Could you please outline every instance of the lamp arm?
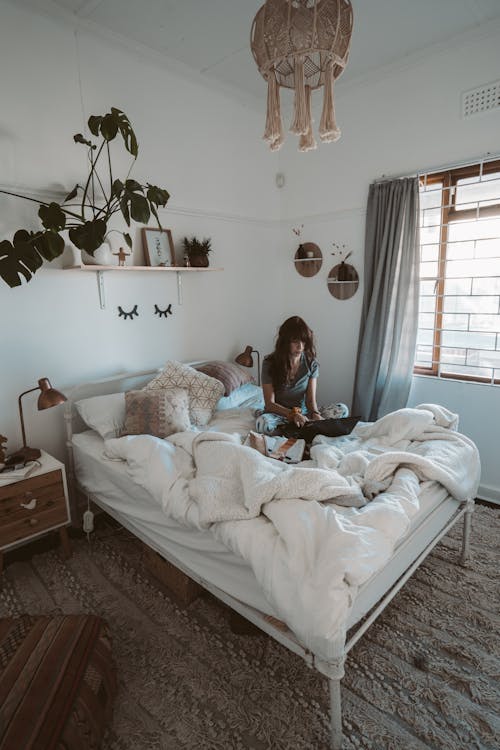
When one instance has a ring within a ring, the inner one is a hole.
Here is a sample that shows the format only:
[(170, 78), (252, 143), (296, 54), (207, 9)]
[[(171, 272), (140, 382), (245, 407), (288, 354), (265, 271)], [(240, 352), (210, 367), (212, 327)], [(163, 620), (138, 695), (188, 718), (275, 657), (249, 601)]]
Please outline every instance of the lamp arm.
[(252, 353), (255, 352), (257, 356), (258, 377), (258, 384), (260, 387), (261, 383), (261, 372), (260, 359), (260, 355), (258, 350), (252, 350)]
[(31, 392), (39, 390), (39, 386), (28, 390), (20, 394), (18, 398), (18, 404), (21, 426), (22, 431), (23, 447), (25, 448), (27, 447), (24, 423), (22, 405), (21, 400), (23, 396)]

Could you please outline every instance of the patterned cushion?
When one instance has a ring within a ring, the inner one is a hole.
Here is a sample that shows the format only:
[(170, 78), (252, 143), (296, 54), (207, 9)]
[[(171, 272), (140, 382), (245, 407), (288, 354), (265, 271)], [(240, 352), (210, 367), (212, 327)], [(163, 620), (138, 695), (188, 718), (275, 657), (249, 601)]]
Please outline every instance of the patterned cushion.
[(93, 615), (44, 616), (40, 617), (25, 615), (18, 618), (0, 619), (0, 749), (5, 750), (29, 750), (67, 748), (73, 750), (86, 750), (99, 747), (105, 729), (111, 718), (113, 701), (116, 693), (116, 678), (107, 626), (103, 620)]
[(125, 423), (123, 433), (132, 435), (147, 434), (163, 438), (175, 433), (184, 431), (190, 428), (188, 392), (184, 389), (178, 388), (165, 388), (160, 390), (149, 390), (130, 391), (125, 394)]
[(187, 365), (174, 361), (169, 361), (157, 376), (145, 386), (144, 391), (178, 387), (186, 389), (189, 395), (189, 409), (191, 421), (194, 425), (205, 426), (211, 419), (217, 404), (224, 391), (224, 387), (221, 382)]
[(234, 363), (222, 361), (211, 361), (196, 366), (196, 370), (204, 373), (222, 382), (224, 386), (224, 396), (228, 396), (236, 389), (242, 385), (254, 382), (254, 378), (248, 368), (244, 368)]

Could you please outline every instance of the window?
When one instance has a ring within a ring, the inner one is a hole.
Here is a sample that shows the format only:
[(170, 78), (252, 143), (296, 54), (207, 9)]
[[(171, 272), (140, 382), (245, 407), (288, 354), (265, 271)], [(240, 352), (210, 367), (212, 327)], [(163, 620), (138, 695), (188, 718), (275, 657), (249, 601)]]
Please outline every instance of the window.
[(500, 160), (421, 176), (420, 189), (420, 300), (415, 373), (495, 384), (500, 384)]

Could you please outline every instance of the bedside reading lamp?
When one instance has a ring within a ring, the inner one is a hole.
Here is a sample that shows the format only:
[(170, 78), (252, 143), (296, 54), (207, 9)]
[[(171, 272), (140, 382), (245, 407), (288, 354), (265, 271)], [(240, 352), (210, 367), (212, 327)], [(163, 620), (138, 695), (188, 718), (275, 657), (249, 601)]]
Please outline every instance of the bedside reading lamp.
[(260, 360), (260, 355), (258, 351), (253, 349), (250, 345), (247, 345), (244, 351), (235, 358), (236, 363), (245, 367), (254, 367), (254, 361), (251, 353), (256, 353), (257, 357), (258, 377), (258, 384), (260, 387), (261, 383)]
[(37, 404), (38, 410), (43, 410), (61, 404), (67, 400), (65, 396), (60, 392), (52, 388), (50, 381), (46, 378), (38, 379), (38, 386), (21, 393), (18, 398), (18, 402), (23, 442), (23, 447), (7, 458), (7, 464), (25, 463), (36, 459), (40, 457), (42, 451), (27, 446), (22, 406), (22, 398), (27, 394), (39, 390), (41, 391)]

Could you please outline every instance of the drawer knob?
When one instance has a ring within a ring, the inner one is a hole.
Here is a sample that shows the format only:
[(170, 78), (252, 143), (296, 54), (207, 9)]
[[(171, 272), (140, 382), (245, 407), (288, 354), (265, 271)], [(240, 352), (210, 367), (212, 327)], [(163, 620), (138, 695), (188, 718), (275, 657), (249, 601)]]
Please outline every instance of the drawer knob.
[(35, 518), (30, 518), (29, 521), (29, 525), (33, 527), (37, 525), (39, 523), (39, 519)]
[(21, 507), (28, 510), (33, 510), (36, 508), (37, 502), (37, 498), (33, 498), (32, 493), (30, 492), (26, 492), (25, 494), (27, 501), (26, 503), (20, 503), (20, 507)]

